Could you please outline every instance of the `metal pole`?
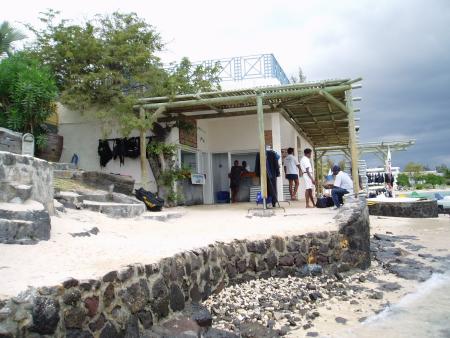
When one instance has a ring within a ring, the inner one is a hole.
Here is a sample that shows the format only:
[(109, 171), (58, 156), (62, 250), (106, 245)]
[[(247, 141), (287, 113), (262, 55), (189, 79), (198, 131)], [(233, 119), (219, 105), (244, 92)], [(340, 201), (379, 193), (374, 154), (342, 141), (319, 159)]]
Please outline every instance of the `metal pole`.
[(263, 208), (267, 210), (267, 179), (266, 156), (265, 142), (264, 131), (264, 123), (263, 104), (262, 95), (257, 95), (256, 99), (257, 107), (258, 127), (259, 141), (260, 163), (260, 172), (261, 188), (261, 192), (263, 199)]
[(358, 174), (359, 155), (356, 137), (355, 123), (354, 118), (354, 111), (352, 105), (352, 99), (350, 90), (346, 92), (346, 103), (349, 116), (348, 115), (349, 123), (349, 143), (351, 155), (351, 163), (353, 180), (354, 190), (356, 196), (359, 192), (359, 172)]

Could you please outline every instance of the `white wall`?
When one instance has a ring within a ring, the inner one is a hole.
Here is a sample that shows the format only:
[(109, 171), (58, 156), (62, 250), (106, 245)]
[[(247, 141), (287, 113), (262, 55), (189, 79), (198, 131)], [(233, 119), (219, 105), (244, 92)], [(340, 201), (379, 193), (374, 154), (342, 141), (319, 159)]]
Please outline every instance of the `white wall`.
[[(79, 156), (79, 168), (90, 171), (102, 171), (108, 173), (112, 173), (132, 176), (136, 181), (136, 186), (140, 186), (141, 177), (140, 162), (139, 158), (133, 159), (125, 157), (125, 164), (121, 166), (119, 159), (109, 161), (105, 168), (100, 167), (100, 161), (98, 153), (98, 147), (99, 139), (103, 138), (102, 131), (102, 126), (100, 122), (87, 113), (82, 116), (79, 112), (71, 111), (62, 106), (58, 106), (59, 122), (59, 134), (64, 137), (63, 151), (60, 162), (70, 162), (74, 153)], [(147, 164), (150, 175), (150, 189), (156, 191), (156, 184), (148, 162)], [(107, 136), (107, 138), (123, 137), (119, 132), (114, 131)], [(130, 136), (139, 136), (139, 131), (134, 131)], [(113, 143), (109, 142), (112, 150)]]

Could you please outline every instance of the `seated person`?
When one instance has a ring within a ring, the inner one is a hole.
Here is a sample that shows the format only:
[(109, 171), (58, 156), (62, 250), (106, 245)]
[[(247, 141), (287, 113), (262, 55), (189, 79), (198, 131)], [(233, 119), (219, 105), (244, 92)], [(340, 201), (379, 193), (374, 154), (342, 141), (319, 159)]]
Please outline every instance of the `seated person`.
[[(346, 173), (342, 171), (338, 165), (334, 165), (332, 169), (333, 174), (335, 178), (332, 188), (331, 194), (335, 207), (338, 208), (343, 204), (343, 196), (346, 194), (353, 193), (353, 182), (350, 176)], [(329, 187), (331, 186), (326, 186)]]

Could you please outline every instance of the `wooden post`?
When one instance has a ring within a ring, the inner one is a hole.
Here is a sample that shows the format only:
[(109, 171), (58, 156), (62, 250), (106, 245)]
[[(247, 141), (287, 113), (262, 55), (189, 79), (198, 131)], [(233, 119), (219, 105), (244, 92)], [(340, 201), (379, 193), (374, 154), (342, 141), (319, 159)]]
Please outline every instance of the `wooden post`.
[(256, 100), (257, 106), (258, 128), (259, 141), (260, 163), (260, 172), (261, 188), (261, 192), (263, 199), (263, 206), (265, 210), (267, 207), (266, 200), (268, 195), (267, 192), (267, 179), (266, 156), (265, 142), (264, 129), (264, 124), (263, 103), (262, 96), (257, 94)]
[(144, 189), (148, 190), (149, 188), (148, 176), (148, 172), (147, 168), (148, 164), (146, 156), (146, 140), (145, 129), (143, 126), (145, 126), (145, 109), (141, 106), (139, 110), (141, 123), (140, 134), (140, 156), (141, 178), (141, 184)]
[(354, 192), (356, 196), (359, 192), (359, 170), (358, 166), (359, 162), (359, 153), (357, 144), (356, 133), (355, 125), (354, 112), (352, 105), (352, 99), (350, 91), (346, 91), (346, 106), (348, 111), (349, 129), (349, 142), (351, 157), (351, 163), (353, 180)]
[(316, 197), (318, 196), (319, 192), (319, 177), (320, 179), (319, 173), (318, 158), (316, 150), (316, 148), (313, 149), (314, 159), (314, 169), (315, 189)]

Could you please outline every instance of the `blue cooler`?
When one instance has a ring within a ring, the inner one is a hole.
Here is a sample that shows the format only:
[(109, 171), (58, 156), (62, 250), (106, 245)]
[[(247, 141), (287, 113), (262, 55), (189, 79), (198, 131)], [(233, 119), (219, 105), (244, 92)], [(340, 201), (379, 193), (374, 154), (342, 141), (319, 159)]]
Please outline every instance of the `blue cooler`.
[(229, 191), (221, 191), (217, 192), (217, 203), (230, 203), (230, 195)]

